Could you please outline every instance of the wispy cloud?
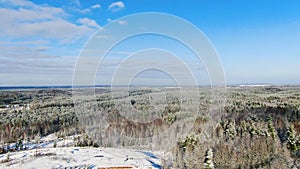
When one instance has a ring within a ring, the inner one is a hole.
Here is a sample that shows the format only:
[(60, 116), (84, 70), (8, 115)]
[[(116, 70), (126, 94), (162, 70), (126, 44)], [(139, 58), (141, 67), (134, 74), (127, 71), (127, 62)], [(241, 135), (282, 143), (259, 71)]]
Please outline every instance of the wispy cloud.
[(119, 24), (120, 25), (126, 25), (129, 23), (125, 20), (113, 20), (109, 18), (107, 20), (108, 23), (113, 22), (115, 22)]
[(80, 18), (76, 21), (79, 23), (86, 26), (90, 27), (94, 27), (98, 28), (101, 26), (97, 24), (96, 21), (88, 18)]
[[(95, 20), (85, 17), (80, 17), (82, 14), (78, 11), (67, 9), (67, 7), (56, 7), (45, 4), (40, 5), (30, 1), (24, 0), (0, 0), (0, 15), (6, 17), (0, 17), (0, 68), (0, 78), (4, 80), (0, 81), (0, 85), (36, 85), (59, 84), (70, 84), (72, 79), (73, 67), (76, 60), (76, 47), (91, 35), (94, 31), (100, 27)], [(76, 0), (71, 2), (76, 9), (82, 8), (80, 1)], [(90, 10), (101, 8), (101, 6), (96, 4), (87, 8)]]
[(65, 43), (74, 42), (78, 37), (82, 37), (90, 34), (95, 30), (90, 27), (99, 27), (95, 21), (85, 19), (80, 22), (83, 25), (77, 25), (67, 20), (68, 14), (61, 8), (54, 7), (45, 5), (37, 5), (31, 2), (23, 0), (19, 0), (13, 1), (2, 0), (2, 2), (12, 7), (6, 8), (0, 8), (0, 14), (6, 17), (1, 17), (0, 20), (1, 27), (0, 28), (1, 37), (19, 38), (30, 37), (36, 37), (54, 39), (60, 42)]
[[(133, 50), (132, 52), (128, 51), (112, 50), (100, 63), (98, 68), (96, 79), (97, 84), (110, 84), (113, 78), (117, 84), (127, 84), (126, 82), (132, 78), (136, 78), (133, 76), (139, 74), (134, 81), (138, 84), (149, 84), (157, 85), (161, 84), (168, 85), (174, 85), (173, 78), (180, 81), (181, 84), (187, 85), (197, 83), (200, 85), (209, 84), (209, 80), (206, 73), (205, 69), (202, 64), (198, 61), (186, 60), (182, 60), (167, 53), (163, 51), (157, 50), (147, 50), (136, 53)], [(93, 67), (90, 65), (96, 63), (86, 63), (85, 67)]]
[(49, 43), (49, 41), (45, 40), (30, 40), (26, 41), (13, 41), (15, 42), (9, 41), (0, 41), (0, 45), (45, 45)]
[(93, 5), (87, 8), (82, 9), (78, 8), (75, 8), (75, 11), (77, 11), (81, 13), (86, 13), (93, 12), (91, 11), (97, 9), (101, 8), (100, 4), (96, 4), (94, 5)]
[(24, 0), (13, 0), (15, 1), (7, 0), (0, 0), (1, 3), (10, 5), (14, 6), (29, 7), (33, 7), (38, 6), (36, 5), (30, 1)]
[(117, 1), (119, 2), (115, 2), (109, 5), (108, 10), (112, 11), (113, 12), (117, 12), (123, 10), (125, 8), (125, 4), (121, 1)]
[(101, 8), (101, 5), (97, 4), (94, 5), (89, 8), (94, 9)]
[(0, 80), (1, 78), (0, 85), (49, 85), (66, 84), (70, 84), (72, 79), (73, 68), (77, 57), (65, 56), (59, 56), (46, 54), (45, 51), (48, 50), (49, 46), (43, 46), (27, 47), (23, 45), (0, 45)]
[(12, 60), (16, 59), (17, 60), (25, 60), (26, 62), (26, 59), (39, 59), (52, 58), (56, 56), (53, 56), (47, 55), (44, 53), (42, 53), (50, 47), (48, 46), (41, 46), (29, 47), (22, 45), (17, 45), (13, 46), (9, 45), (1, 45), (0, 48), (0, 58)]
[(76, 11), (79, 11), (81, 13), (87, 13), (91, 12), (91, 9), (89, 8), (85, 8), (83, 9), (76, 9)]

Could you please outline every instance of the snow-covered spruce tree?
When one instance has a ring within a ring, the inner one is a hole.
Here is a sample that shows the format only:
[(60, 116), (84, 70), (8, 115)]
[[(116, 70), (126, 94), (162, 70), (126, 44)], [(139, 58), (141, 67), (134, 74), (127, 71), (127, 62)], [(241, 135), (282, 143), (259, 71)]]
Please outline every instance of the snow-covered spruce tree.
[(205, 156), (204, 165), (205, 169), (214, 169), (214, 168), (213, 159), (212, 161), (213, 157), (213, 150), (212, 149), (208, 149), (205, 154)]
[(269, 117), (267, 118), (268, 126), (268, 132), (273, 139), (275, 139), (276, 134), (276, 130), (275, 130), (273, 121), (271, 117)]
[(288, 131), (288, 141), (287, 145), (290, 150), (290, 151), (294, 152), (298, 150), (297, 144), (297, 140), (293, 124), (291, 124)]

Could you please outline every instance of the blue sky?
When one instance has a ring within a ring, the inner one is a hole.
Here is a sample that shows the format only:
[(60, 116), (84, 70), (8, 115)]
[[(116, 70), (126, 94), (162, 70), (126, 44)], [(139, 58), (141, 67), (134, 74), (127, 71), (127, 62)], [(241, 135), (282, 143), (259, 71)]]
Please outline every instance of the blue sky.
[[(4, 86), (15, 85), (66, 85), (71, 84), (74, 65), (83, 46), (90, 36), (110, 22), (126, 15), (144, 12), (161, 12), (178, 16), (187, 20), (199, 28), (209, 39), (217, 51), (224, 68), (227, 84), (248, 83), (300, 84), (300, 2), (295, 0), (286, 1), (270, 0), (263, 0), (240, 1), (236, 0), (222, 1), (196, 0), (185, 1), (181, 0), (171, 0), (157, 1), (149, 0), (129, 1), (91, 0), (87, 1), (81, 0), (53, 0), (49, 1), (41, 0), (0, 0), (0, 49), (0, 85)], [(127, 45), (120, 45), (112, 55), (116, 57), (126, 55), (134, 49), (129, 45), (137, 45), (141, 48), (148, 45), (140, 44), (147, 39), (139, 38)], [(155, 37), (149, 40), (162, 48), (170, 46)], [(177, 50), (181, 49), (175, 44), (167, 49), (177, 51), (183, 59), (188, 53)], [(101, 75), (98, 83), (108, 83), (105, 80), (101, 81)], [(120, 26), (127, 22), (119, 22)]]

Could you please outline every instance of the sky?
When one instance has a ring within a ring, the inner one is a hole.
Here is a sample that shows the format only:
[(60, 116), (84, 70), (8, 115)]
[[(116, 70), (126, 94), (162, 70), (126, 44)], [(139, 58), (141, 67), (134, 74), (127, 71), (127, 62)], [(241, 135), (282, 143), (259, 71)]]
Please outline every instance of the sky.
[[(170, 14), (185, 19), (203, 32), (217, 52), (224, 71), (226, 84), (270, 83), (275, 84), (300, 84), (300, 2), (296, 0), (285, 1), (273, 0), (253, 0), (249, 1), (231, 0), (226, 1), (196, 0), (141, 0), (137, 1), (131, 0), (118, 1), (106, 0), (68, 0), (64, 1), (58, 0), (0, 0), (0, 86), (53, 85), (71, 85), (73, 81), (73, 74), (75, 65), (85, 46), (92, 37), (111, 23), (120, 24), (120, 28), (132, 24), (121, 18), (128, 15), (146, 12), (156, 12)], [(173, 39), (167, 37), (155, 35), (146, 35), (130, 38), (114, 47), (97, 70), (96, 84), (108, 84), (112, 82), (110, 78), (116, 71), (117, 67), (109, 67), (108, 65), (119, 63), (130, 55), (138, 61), (140, 57), (149, 62), (155, 60), (154, 66), (161, 64), (171, 71), (183, 71), (175, 66), (171, 68), (167, 66), (168, 61), (163, 59), (164, 55), (173, 54), (183, 61), (196, 74), (198, 83), (208, 83), (210, 77), (205, 70), (205, 64), (195, 60), (195, 55)], [(130, 81), (138, 83), (147, 82), (163, 83), (159, 79), (166, 79), (174, 84), (174, 78), (166, 72), (162, 72), (157, 69), (151, 69), (135, 74), (145, 81), (135, 79)], [(146, 52), (133, 53), (148, 48), (163, 49), (170, 52), (154, 51), (159, 56), (150, 56), (154, 52)], [(176, 28), (170, 26), (170, 32)], [(107, 37), (102, 36), (102, 42)], [(141, 20), (141, 23), (150, 21)], [(164, 22), (167, 26), (169, 22)]]

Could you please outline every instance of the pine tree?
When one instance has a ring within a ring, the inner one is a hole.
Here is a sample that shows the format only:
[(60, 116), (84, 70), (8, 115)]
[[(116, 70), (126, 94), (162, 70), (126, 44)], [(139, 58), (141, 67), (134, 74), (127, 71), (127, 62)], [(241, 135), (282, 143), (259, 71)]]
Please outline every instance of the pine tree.
[(208, 149), (205, 154), (205, 156), (204, 165), (205, 169), (214, 169), (214, 165), (212, 160), (213, 158), (213, 150), (212, 149)]
[(293, 152), (297, 151), (298, 150), (297, 143), (296, 135), (295, 133), (294, 126), (291, 124), (288, 131), (288, 148)]
[(271, 117), (268, 117), (268, 131), (273, 139), (275, 139), (275, 136), (276, 134), (274, 126), (273, 121)]

